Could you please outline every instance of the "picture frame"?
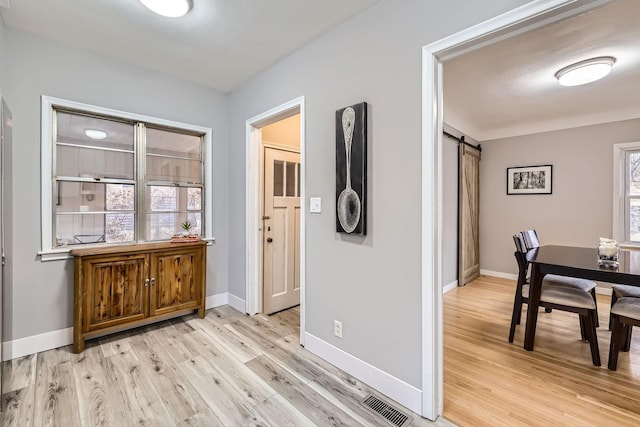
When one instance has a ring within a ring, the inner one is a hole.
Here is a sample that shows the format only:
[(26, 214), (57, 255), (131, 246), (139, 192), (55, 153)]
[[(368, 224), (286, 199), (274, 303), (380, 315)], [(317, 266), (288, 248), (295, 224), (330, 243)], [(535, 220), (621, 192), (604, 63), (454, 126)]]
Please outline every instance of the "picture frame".
[(363, 236), (367, 234), (366, 220), (367, 214), (367, 116), (368, 106), (366, 102), (362, 102), (337, 110), (335, 115), (336, 139), (336, 232)]
[(552, 165), (537, 165), (535, 166), (513, 167), (507, 167), (507, 195), (532, 194), (552, 194)]

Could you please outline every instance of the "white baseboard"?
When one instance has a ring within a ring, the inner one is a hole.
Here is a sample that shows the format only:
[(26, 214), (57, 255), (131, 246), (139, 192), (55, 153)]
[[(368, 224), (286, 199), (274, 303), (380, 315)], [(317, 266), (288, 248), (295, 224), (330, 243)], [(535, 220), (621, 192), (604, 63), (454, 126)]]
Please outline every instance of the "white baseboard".
[(448, 284), (443, 287), (443, 295), (454, 289), (458, 286), (458, 281), (456, 280)]
[(485, 270), (481, 269), (480, 272), (481, 275), (489, 276), (493, 277), (509, 279), (517, 280), (518, 276), (517, 274), (498, 272), (497, 271)]
[(5, 361), (48, 350), (69, 345), (73, 343), (73, 327), (62, 329), (22, 338), (10, 341), (4, 342), (3, 347), (3, 352), (2, 357)]
[(311, 334), (305, 332), (305, 348), (315, 354), (382, 393), (416, 413), (420, 414), (422, 410), (422, 391), (415, 387), (371, 365)]
[(237, 310), (243, 313), (246, 313), (246, 301), (236, 296), (229, 293), (227, 293), (228, 297), (228, 301), (227, 304)]
[(205, 309), (209, 309), (217, 307), (228, 304), (228, 293), (220, 293), (222, 294), (210, 295), (212, 296), (207, 296), (205, 302)]
[[(73, 343), (73, 327), (62, 329), (8, 341), (3, 344), (2, 360), (9, 360), (44, 351), (69, 345)], [(207, 296), (205, 302), (205, 308), (208, 309), (228, 304), (234, 308), (244, 313), (245, 311), (245, 301), (228, 293), (222, 293), (214, 295)]]

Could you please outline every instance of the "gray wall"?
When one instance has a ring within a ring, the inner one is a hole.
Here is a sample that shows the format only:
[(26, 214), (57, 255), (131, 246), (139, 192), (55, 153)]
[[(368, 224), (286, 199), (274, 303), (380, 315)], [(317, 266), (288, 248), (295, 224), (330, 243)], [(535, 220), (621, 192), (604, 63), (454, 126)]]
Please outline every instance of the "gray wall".
[[(543, 244), (557, 244), (587, 247), (596, 247), (599, 237), (613, 237), (613, 202), (612, 197), (613, 175), (613, 144), (640, 141), (640, 119), (631, 120), (482, 142), (483, 154), (481, 166), (481, 269), (517, 274), (512, 236), (515, 232), (526, 229), (536, 229)], [(506, 168), (513, 166), (553, 164), (552, 195), (506, 195)]]
[[(230, 234), (230, 293), (245, 298), (245, 123), (248, 118), (302, 95), (306, 96), (306, 197), (323, 197), (323, 214), (306, 216), (306, 327), (308, 332), (416, 387), (421, 388), (421, 149), (421, 50), (422, 46), (525, 3), (521, 0), (466, 1), (384, 0), (278, 63), (232, 94), (230, 98), (230, 180), (229, 184)], [(335, 110), (361, 101), (369, 102), (370, 124), (368, 170), (368, 234), (365, 238), (335, 233)], [(343, 321), (343, 340), (333, 337), (333, 319)]]
[(227, 159), (228, 155), (227, 114), (226, 96), (205, 87), (110, 59), (11, 29), (6, 28), (4, 57), (12, 60), (4, 63), (3, 85), (7, 101), (13, 113), (13, 167), (15, 188), (12, 206), (16, 236), (13, 249), (14, 259), (13, 292), (5, 339), (12, 340), (72, 326), (73, 276), (73, 261), (41, 262), (37, 256), (41, 244), (40, 219), (40, 95), (47, 95), (109, 108), (204, 126), (213, 128), (214, 164), (214, 232), (217, 242), (209, 248), (207, 267), (207, 295), (227, 292), (228, 276)]

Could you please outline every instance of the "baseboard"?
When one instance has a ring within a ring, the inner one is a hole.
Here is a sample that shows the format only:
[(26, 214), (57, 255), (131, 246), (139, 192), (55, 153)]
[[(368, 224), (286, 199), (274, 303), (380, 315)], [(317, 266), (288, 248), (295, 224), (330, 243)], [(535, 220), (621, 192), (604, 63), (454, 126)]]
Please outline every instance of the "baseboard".
[(229, 293), (227, 293), (228, 297), (228, 301), (227, 304), (237, 310), (243, 313), (246, 313), (246, 301), (236, 296)]
[(305, 348), (368, 385), (404, 406), (419, 414), (422, 412), (422, 391), (415, 387), (371, 365), (311, 334), (305, 332)]
[[(6, 361), (24, 356), (57, 348), (69, 345), (73, 343), (73, 327), (62, 329), (9, 341), (3, 343), (2, 359)], [(227, 293), (222, 293), (214, 295), (207, 296), (205, 302), (205, 308), (208, 309), (224, 305), (229, 305), (243, 312), (245, 311), (244, 300)]]
[(73, 327), (62, 329), (22, 338), (10, 341), (4, 342), (3, 347), (3, 353), (2, 357), (5, 361), (48, 350), (69, 345), (73, 343)]
[(498, 272), (497, 271), (485, 270), (481, 269), (480, 272), (481, 275), (489, 276), (493, 277), (509, 279), (517, 280), (518, 276), (517, 274)]
[(456, 280), (448, 284), (443, 287), (443, 295), (454, 289), (458, 286), (458, 281)]
[(228, 293), (220, 293), (222, 294), (210, 295), (212, 296), (207, 296), (205, 302), (205, 309), (209, 309), (217, 307), (228, 304)]

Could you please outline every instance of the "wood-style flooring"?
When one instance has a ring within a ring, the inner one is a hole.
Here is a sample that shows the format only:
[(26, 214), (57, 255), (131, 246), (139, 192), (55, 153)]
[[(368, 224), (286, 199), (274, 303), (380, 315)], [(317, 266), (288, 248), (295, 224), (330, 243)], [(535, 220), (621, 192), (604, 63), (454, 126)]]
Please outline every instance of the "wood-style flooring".
[[(83, 354), (73, 354), (69, 346), (13, 360), (7, 393), (3, 397), (6, 409), (0, 418), (2, 427), (81, 426), (278, 426), (389, 426), (385, 419), (359, 404), (369, 393), (388, 402), (413, 418), (404, 425), (420, 426), (433, 425), (299, 346), (299, 309), (295, 308), (272, 316), (246, 316), (227, 306), (208, 310), (205, 319), (188, 316), (89, 341)], [(435, 425), (451, 425), (440, 419)]]
[(514, 344), (507, 343), (516, 281), (482, 276), (465, 287), (455, 289), (444, 296), (444, 417), (459, 426), (640, 426), (640, 331), (636, 327), (630, 353), (620, 353), (617, 372), (607, 370), (610, 333), (608, 327), (610, 297), (598, 295), (599, 322), (598, 339), (603, 367), (592, 366), (589, 344), (580, 340), (578, 315), (555, 310), (548, 314), (541, 309), (537, 326), (534, 352), (524, 351), (523, 344), (526, 309), (523, 309), (523, 323), (517, 329)]

